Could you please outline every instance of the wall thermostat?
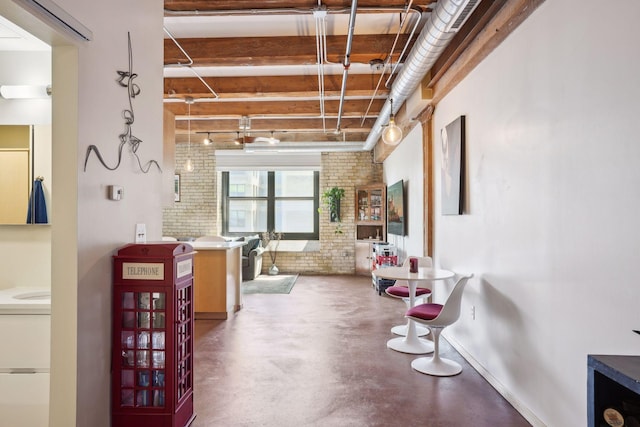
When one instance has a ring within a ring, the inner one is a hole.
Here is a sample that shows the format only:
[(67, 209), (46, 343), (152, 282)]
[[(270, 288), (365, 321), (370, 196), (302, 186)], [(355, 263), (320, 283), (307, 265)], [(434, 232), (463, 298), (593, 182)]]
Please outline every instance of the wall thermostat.
[(110, 200), (114, 200), (117, 201), (122, 199), (123, 195), (123, 186), (109, 185), (108, 188), (108, 196)]

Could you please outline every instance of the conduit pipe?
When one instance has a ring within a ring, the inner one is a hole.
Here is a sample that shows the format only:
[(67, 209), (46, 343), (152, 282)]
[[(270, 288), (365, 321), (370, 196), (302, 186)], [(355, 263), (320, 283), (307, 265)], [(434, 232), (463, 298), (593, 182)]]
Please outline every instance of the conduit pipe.
[(412, 5), (413, 0), (411, 0), (405, 11), (392, 46), (384, 63), (384, 68), (379, 78), (366, 110), (362, 118), (361, 125), (364, 124), (366, 118), (372, 106), (386, 72), (385, 71), (388, 66), (392, 68), (385, 83), (385, 87), (388, 87), (391, 79), (396, 72), (397, 68), (401, 65), (401, 60), (404, 56), (409, 45), (414, 36), (416, 30), (420, 24), (422, 15), (420, 13), (415, 21), (415, 22), (408, 38), (401, 52), (398, 56), (398, 60), (394, 66), (393, 63), (393, 57), (396, 45), (407, 20), (409, 16), (409, 12), (413, 12)]
[(166, 27), (163, 27), (164, 31), (170, 38), (182, 53), (188, 60), (188, 63), (184, 64), (183, 63), (169, 64), (165, 64), (165, 67), (174, 66), (188, 68), (200, 81), (213, 95), (216, 100), (220, 97), (203, 78), (191, 66), (195, 63), (191, 57), (184, 49)]
[(349, 68), (351, 63), (350, 58), (355, 27), (355, 22), (357, 6), (357, 0), (352, 1), (348, 32), (345, 56), (343, 63), (343, 72), (342, 83), (339, 106), (336, 128), (336, 132), (340, 132), (342, 115), (343, 113), (344, 101), (346, 93), (346, 88)]
[[(368, 151), (372, 150), (380, 137), (383, 127), (388, 121), (391, 113), (395, 114), (397, 110), (418, 87), (421, 81), (430, 69), (456, 33), (447, 31), (447, 27), (457, 16), (459, 11), (465, 7), (469, 0), (439, 0), (435, 8), (429, 16), (414, 46), (408, 56), (392, 87), (388, 98), (383, 106), (375, 123), (362, 149)], [(396, 111), (391, 111), (390, 99), (393, 99), (396, 106)]]
[[(254, 9), (218, 10), (183, 10), (179, 11), (164, 8), (164, 13), (166, 17), (199, 16), (247, 16), (268, 15), (311, 14), (315, 9), (293, 8)], [(359, 11), (375, 13), (388, 11), (393, 12), (397, 11), (402, 12), (406, 9), (404, 6), (386, 6), (382, 7), (361, 7)], [(350, 13), (349, 8), (326, 8), (328, 14), (341, 14)], [(423, 12), (421, 8), (416, 6), (412, 9), (418, 13)]]
[(323, 131), (326, 131), (325, 99), (324, 69), (324, 65), (326, 58), (326, 10), (318, 9), (313, 12), (316, 26), (316, 52), (317, 60), (319, 101), (320, 113), (323, 125)]

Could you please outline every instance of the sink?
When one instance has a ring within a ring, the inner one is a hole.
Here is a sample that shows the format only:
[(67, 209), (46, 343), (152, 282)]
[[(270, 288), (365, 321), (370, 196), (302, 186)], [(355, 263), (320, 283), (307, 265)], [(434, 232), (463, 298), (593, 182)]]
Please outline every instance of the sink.
[(30, 291), (17, 294), (13, 295), (14, 299), (31, 301), (36, 300), (51, 300), (51, 292), (47, 290), (43, 291)]
[(0, 290), (0, 314), (50, 314), (51, 308), (51, 290), (48, 288), (42, 288), (16, 287), (14, 288), (4, 289)]

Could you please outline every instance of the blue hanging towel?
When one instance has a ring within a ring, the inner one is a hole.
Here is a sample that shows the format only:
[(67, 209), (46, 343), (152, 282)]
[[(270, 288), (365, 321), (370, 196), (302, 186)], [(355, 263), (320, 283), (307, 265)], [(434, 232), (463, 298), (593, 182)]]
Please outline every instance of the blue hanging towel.
[(39, 178), (34, 181), (33, 187), (29, 202), (27, 218), (27, 223), (30, 224), (36, 223), (41, 224), (48, 222), (46, 206), (44, 192), (42, 186), (42, 179)]

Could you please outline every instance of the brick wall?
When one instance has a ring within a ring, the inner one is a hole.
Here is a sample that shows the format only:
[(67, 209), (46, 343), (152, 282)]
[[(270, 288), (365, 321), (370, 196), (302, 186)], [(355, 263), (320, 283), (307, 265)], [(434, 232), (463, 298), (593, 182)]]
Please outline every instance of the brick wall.
[(163, 235), (178, 237), (197, 237), (205, 235), (218, 235), (218, 207), (217, 174), (215, 170), (216, 163), (213, 148), (191, 142), (191, 156), (196, 169), (192, 172), (188, 172), (183, 168), (187, 157), (188, 148), (186, 144), (176, 144), (176, 173), (180, 174), (181, 187), (180, 192), (180, 202), (175, 202), (173, 207), (163, 209)]
[[(341, 224), (330, 223), (327, 207), (321, 206), (320, 221), (320, 250), (316, 252), (278, 252), (276, 262), (281, 273), (321, 274), (353, 274), (355, 266), (355, 187), (382, 181), (382, 164), (373, 164), (372, 152), (354, 152), (352, 153), (324, 153), (321, 157), (320, 194), (333, 187), (345, 188), (345, 196), (341, 201)], [(163, 234), (178, 237), (220, 234), (218, 198), (219, 190), (218, 173), (215, 172), (215, 158), (213, 150), (200, 144), (191, 144), (191, 156), (194, 161), (196, 169), (190, 173), (183, 170), (183, 165), (186, 160), (187, 147), (183, 144), (176, 144), (176, 171), (181, 174), (181, 201), (164, 210)], [(266, 273), (271, 264), (269, 253), (263, 255), (263, 273)], [(338, 226), (342, 233), (335, 233)]]

